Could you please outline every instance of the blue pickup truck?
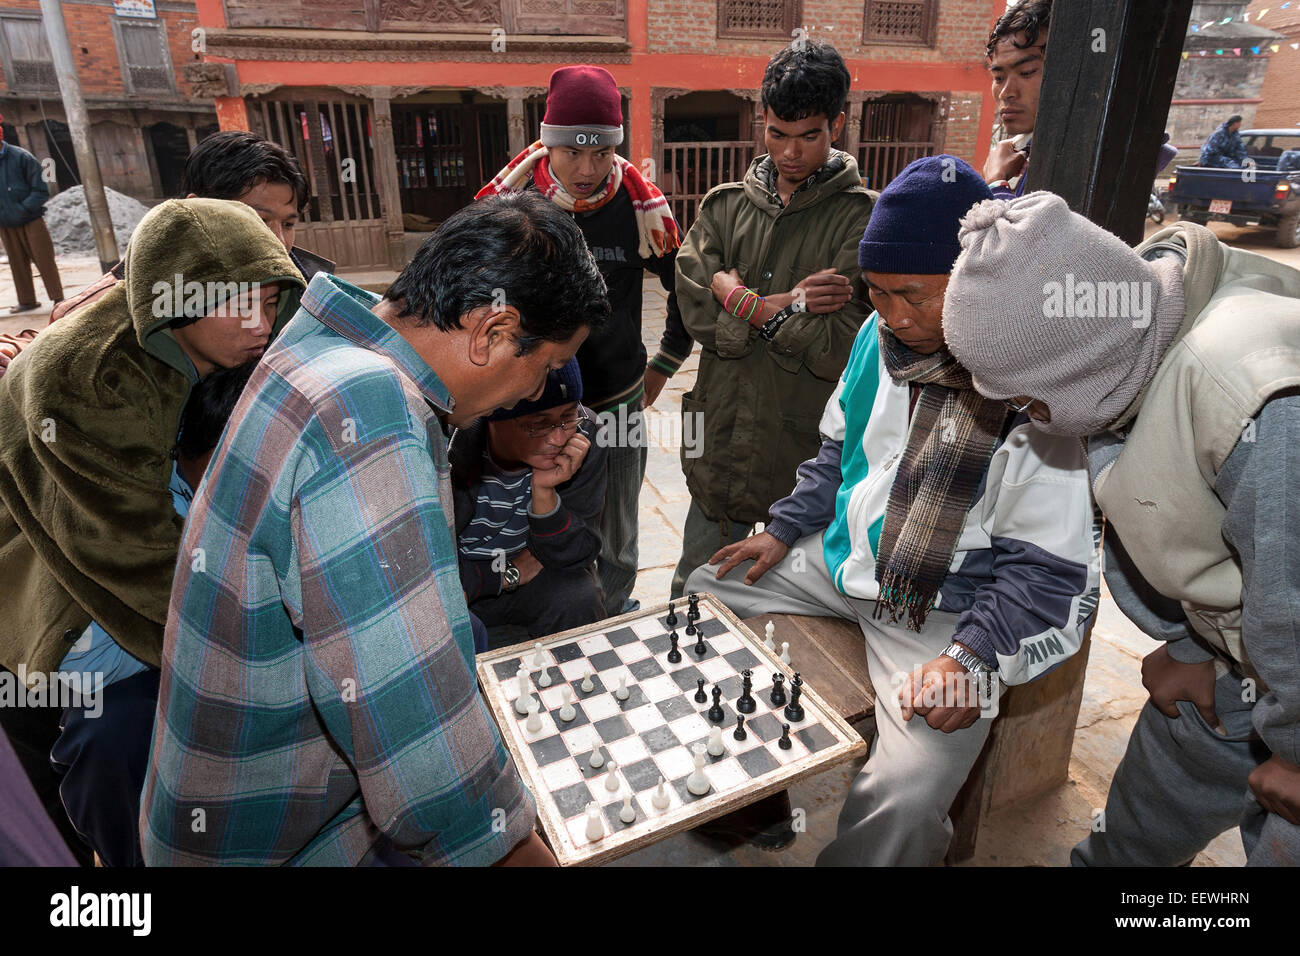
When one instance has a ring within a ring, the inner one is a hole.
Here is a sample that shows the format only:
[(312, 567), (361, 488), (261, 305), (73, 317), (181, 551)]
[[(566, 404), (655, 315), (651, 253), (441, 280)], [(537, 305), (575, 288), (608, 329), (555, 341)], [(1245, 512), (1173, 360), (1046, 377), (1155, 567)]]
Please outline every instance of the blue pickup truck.
[(1283, 248), (1300, 247), (1300, 132), (1299, 128), (1242, 130), (1241, 135), (1246, 145), (1249, 165), (1242, 169), (1219, 169), (1194, 166), (1178, 166), (1170, 180), (1168, 198), (1176, 206), (1180, 218), (1202, 224), (1216, 220), (1239, 225), (1259, 225), (1274, 229), (1276, 245)]

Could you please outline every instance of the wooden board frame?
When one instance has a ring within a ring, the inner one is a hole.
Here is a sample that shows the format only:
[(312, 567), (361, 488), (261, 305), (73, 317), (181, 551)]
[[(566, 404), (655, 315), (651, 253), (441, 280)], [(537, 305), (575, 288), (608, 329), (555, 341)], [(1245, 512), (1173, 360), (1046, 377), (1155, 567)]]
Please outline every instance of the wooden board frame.
[[(572, 849), (566, 845), (563, 821), (549, 802), (535, 799), (541, 831), (561, 866), (588, 866), (606, 863), (751, 804), (794, 783), (866, 754), (869, 744), (810, 685), (803, 684), (803, 698), (812, 703), (823, 717), (823, 724), (838, 738), (835, 744), (769, 772), (763, 783), (752, 783), (724, 793), (713, 792), (697, 801), (668, 809), (647, 833), (642, 825), (628, 831), (608, 833), (595, 847)], [(545, 783), (533, 776), (530, 762), (522, 756), (527, 745), (512, 707), (492, 664), (528, 653), (538, 641), (530, 640), (476, 656), (476, 667), (482, 692), (523, 781), (534, 794), (546, 790)], [(744, 647), (774, 669), (793, 672), (794, 666), (787, 668), (742, 621), (709, 592), (699, 593), (699, 602), (726, 624)], [(540, 642), (545, 647), (666, 614), (668, 602), (544, 637)], [(683, 607), (684, 599), (672, 603)]]

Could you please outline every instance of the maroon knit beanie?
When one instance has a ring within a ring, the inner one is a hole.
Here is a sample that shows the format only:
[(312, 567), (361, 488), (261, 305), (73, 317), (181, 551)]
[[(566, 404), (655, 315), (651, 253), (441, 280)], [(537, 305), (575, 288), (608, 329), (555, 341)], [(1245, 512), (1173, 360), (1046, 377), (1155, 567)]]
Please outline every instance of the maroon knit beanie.
[(545, 116), (541, 125), (541, 142), (547, 146), (607, 147), (621, 144), (624, 135), (621, 99), (614, 78), (607, 70), (597, 66), (579, 65), (562, 67), (554, 71), (550, 77)]

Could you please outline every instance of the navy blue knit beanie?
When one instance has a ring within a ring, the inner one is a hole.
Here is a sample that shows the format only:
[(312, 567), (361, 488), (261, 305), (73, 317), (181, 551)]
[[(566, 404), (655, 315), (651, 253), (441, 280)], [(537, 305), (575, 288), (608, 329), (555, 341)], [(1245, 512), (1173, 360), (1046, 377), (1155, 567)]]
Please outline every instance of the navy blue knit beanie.
[(571, 358), (561, 369), (548, 372), (545, 389), (541, 397), (535, 401), (522, 400), (510, 409), (499, 409), (489, 416), (489, 421), (504, 421), (547, 410), (576, 401), (580, 402), (582, 397), (582, 378), (576, 358)]
[(865, 271), (890, 274), (949, 274), (962, 249), (958, 241), (960, 220), (976, 203), (993, 198), (990, 189), (979, 174), (962, 159), (947, 154), (920, 159), (910, 164), (883, 190), (873, 208), (859, 250), (859, 266)]

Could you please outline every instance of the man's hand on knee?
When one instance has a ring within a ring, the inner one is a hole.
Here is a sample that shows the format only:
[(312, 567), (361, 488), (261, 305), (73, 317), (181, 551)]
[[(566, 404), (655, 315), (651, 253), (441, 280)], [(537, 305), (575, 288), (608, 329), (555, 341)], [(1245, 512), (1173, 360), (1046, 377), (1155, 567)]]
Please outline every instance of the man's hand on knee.
[(898, 694), (903, 720), (908, 721), (915, 715), (924, 717), (928, 725), (945, 733), (949, 733), (972, 726), (981, 714), (981, 706), (976, 678), (960, 663), (947, 655), (940, 655), (913, 671), (905, 680)]
[(1291, 824), (1300, 826), (1300, 767), (1275, 754), (1253, 770), (1248, 778), (1248, 784), (1257, 801), (1266, 810), (1279, 816)]
[(1218, 728), (1220, 723), (1215, 710), (1215, 669), (1212, 661), (1190, 664), (1178, 661), (1169, 654), (1167, 645), (1162, 645), (1144, 658), (1141, 667), (1143, 685), (1148, 690), (1152, 702), (1166, 717), (1179, 718), (1176, 701), (1185, 700), (1195, 705), (1210, 728)]
[(765, 531), (722, 548), (710, 558), (709, 564), (713, 565), (722, 562), (715, 576), (716, 580), (721, 580), (733, 569), (745, 560), (754, 560), (754, 566), (746, 573), (745, 584), (752, 586), (772, 567), (783, 559), (788, 551), (789, 547)]

